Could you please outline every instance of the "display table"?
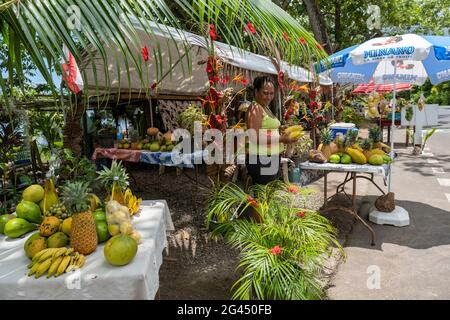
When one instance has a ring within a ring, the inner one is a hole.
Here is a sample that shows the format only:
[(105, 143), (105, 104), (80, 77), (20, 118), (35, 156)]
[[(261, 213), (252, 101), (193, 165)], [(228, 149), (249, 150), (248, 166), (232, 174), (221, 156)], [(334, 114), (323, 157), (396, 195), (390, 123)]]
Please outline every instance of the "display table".
[(146, 150), (133, 150), (127, 149), (105, 148), (96, 148), (91, 159), (95, 160), (100, 157), (107, 158), (114, 160), (121, 160), (127, 162), (140, 162), (158, 165), (185, 168), (194, 168), (194, 164), (202, 163), (204, 158), (209, 154), (206, 150), (197, 151), (192, 153), (186, 154), (175, 152), (153, 152)]
[[(380, 166), (351, 164), (315, 163), (307, 161), (299, 165), (300, 169), (305, 170), (320, 170), (324, 171), (324, 204), (320, 210), (322, 213), (335, 210), (341, 210), (351, 214), (368, 228), (371, 233), (371, 244), (375, 246), (375, 231), (358, 215), (356, 207), (356, 180), (359, 178), (368, 180), (379, 189), (384, 196), (385, 192), (374, 182), (374, 175), (377, 174), (383, 176), (385, 184), (390, 171), (390, 165), (385, 164)], [(343, 182), (338, 185), (336, 189), (336, 193), (330, 197), (327, 197), (327, 192), (328, 182), (327, 175), (331, 172), (343, 172), (347, 173)], [(350, 199), (352, 204), (351, 208), (338, 205), (329, 206), (329, 200), (339, 193), (343, 193)], [(353, 188), (351, 198), (345, 191), (345, 185), (352, 180)], [(369, 177), (362, 174), (369, 174)]]
[(132, 262), (127, 265), (119, 267), (111, 265), (105, 260), (103, 250), (105, 243), (98, 246), (95, 252), (86, 257), (86, 264), (79, 270), (64, 274), (57, 278), (53, 277), (47, 279), (45, 274), (38, 279), (26, 276), (28, 272), (27, 265), (31, 262), (24, 254), (23, 246), (30, 233), (26, 237), (18, 239), (11, 239), (0, 235), (0, 300), (25, 299), (29, 300), (44, 299), (54, 300), (59, 299), (69, 300), (126, 299), (154, 299), (159, 287), (159, 269), (162, 263), (162, 252), (168, 245), (166, 231), (175, 230), (166, 201), (162, 200), (151, 201), (147, 200), (141, 204), (141, 211), (138, 217), (133, 218), (133, 226), (142, 235), (142, 241), (138, 248), (137, 254)]
[(95, 160), (100, 157), (107, 158), (114, 160), (119, 160), (129, 162), (140, 162), (141, 160), (141, 150), (118, 149), (116, 148), (96, 148), (92, 156), (92, 159)]

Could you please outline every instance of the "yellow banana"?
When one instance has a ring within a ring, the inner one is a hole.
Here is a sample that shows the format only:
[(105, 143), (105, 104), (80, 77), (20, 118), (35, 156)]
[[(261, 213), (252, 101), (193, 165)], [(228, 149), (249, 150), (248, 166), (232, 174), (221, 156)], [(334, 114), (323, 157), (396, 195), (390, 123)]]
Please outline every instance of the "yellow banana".
[(48, 270), (52, 263), (52, 259), (48, 259), (41, 263), (40, 265), (36, 271), (35, 276), (35, 278), (38, 278)]
[(28, 274), (28, 276), (30, 276), (34, 274), (37, 270), (41, 264), (42, 263), (36, 262), (31, 268)]
[(57, 269), (57, 271), (55, 275), (55, 277), (57, 277), (63, 273), (66, 269), (71, 259), (71, 256), (68, 256), (66, 255), (61, 262)]
[(76, 268), (79, 268), (76, 265), (76, 260), (75, 256), (71, 256), (70, 262), (69, 263), (65, 271), (67, 273), (71, 271)]
[(303, 127), (300, 125), (296, 125), (288, 127), (285, 131), (286, 135), (288, 133), (291, 133), (297, 131), (303, 131)]
[(49, 248), (44, 250), (46, 250), (46, 252), (40, 256), (39, 261), (40, 262), (42, 262), (52, 257), (53, 255), (59, 248)]
[(303, 137), (303, 132), (297, 131), (290, 133), (289, 136), (290, 139), (297, 139), (301, 137), (302, 135)]
[(62, 248), (58, 248), (58, 250), (56, 250), (52, 257), (54, 258), (52, 259), (55, 259), (63, 255), (67, 252), (67, 248), (63, 247)]
[(85, 256), (81, 254), (80, 255), (80, 256), (77, 262), (77, 266), (80, 268), (84, 265), (85, 261)]
[(48, 249), (44, 249), (35, 254), (32, 260), (33, 261), (39, 261), (40, 257), (46, 252), (47, 252)]
[(63, 256), (60, 256), (53, 260), (53, 261), (48, 271), (47, 278), (50, 278), (57, 270), (57, 269), (64, 258)]
[(30, 269), (37, 263), (36, 261), (32, 261), (32, 262), (28, 264), (27, 268)]

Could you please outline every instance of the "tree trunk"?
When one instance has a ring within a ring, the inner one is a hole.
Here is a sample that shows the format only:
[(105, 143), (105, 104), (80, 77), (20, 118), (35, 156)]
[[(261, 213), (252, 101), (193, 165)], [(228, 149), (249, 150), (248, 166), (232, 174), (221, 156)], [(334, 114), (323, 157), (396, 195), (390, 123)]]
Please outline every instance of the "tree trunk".
[(81, 125), (81, 121), (83, 114), (85, 111), (84, 104), (79, 101), (74, 104), (72, 109), (67, 113), (66, 118), (64, 130), (64, 139), (63, 143), (64, 147), (72, 150), (75, 156), (81, 156), (82, 150), (81, 144), (83, 136), (83, 131)]
[(328, 54), (331, 54), (332, 50), (329, 39), (324, 18), (318, 7), (316, 0), (303, 0), (306, 7), (311, 27), (311, 28), (316, 39), (321, 45)]
[(339, 51), (341, 48), (341, 31), (342, 33), (341, 26), (341, 2), (338, 0), (339, 1), (335, 1), (335, 45), (332, 51), (335, 52)]

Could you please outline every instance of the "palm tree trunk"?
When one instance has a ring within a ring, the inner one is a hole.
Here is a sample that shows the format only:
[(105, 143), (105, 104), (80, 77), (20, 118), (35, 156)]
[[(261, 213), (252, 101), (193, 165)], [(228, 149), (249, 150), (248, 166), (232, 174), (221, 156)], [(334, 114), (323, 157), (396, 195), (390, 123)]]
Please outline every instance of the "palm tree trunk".
[(64, 131), (64, 139), (63, 143), (64, 147), (72, 150), (75, 156), (81, 156), (82, 150), (82, 146), (81, 146), (83, 135), (83, 131), (81, 125), (81, 121), (85, 108), (83, 103), (78, 102), (73, 105), (73, 109), (69, 111), (66, 116)]

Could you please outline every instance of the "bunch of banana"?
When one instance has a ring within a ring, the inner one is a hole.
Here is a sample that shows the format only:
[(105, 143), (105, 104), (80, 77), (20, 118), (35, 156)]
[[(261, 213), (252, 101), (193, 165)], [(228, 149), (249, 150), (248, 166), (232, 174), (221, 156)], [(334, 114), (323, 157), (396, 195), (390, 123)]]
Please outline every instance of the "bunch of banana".
[(367, 115), (371, 118), (377, 118), (379, 117), (378, 104), (380, 103), (381, 99), (381, 98), (378, 93), (375, 92), (369, 96), (368, 107), (368, 111)]
[(140, 207), (141, 201), (142, 203), (142, 198), (138, 198), (134, 195), (133, 195), (131, 190), (128, 188), (127, 188), (124, 194), (124, 205), (127, 206), (131, 215), (138, 213)]
[(73, 251), (73, 248), (64, 248), (48, 248), (38, 252), (33, 258), (32, 261), (28, 266), (30, 270), (27, 276), (35, 275), (35, 278), (38, 278), (48, 271), (47, 278), (53, 276), (57, 277), (65, 272), (69, 272), (74, 269), (79, 269), (85, 264), (85, 256)]
[(294, 139), (298, 139), (304, 135), (303, 128), (301, 125), (295, 125), (287, 128), (284, 132), (285, 134), (289, 134), (289, 138)]

